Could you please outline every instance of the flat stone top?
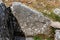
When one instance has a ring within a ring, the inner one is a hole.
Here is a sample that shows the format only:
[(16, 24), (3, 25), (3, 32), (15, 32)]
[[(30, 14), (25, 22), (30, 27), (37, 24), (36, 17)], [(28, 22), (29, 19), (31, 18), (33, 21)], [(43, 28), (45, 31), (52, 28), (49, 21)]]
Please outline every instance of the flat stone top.
[(30, 35), (43, 34), (49, 34), (49, 32), (50, 20), (42, 14), (42, 13), (32, 9), (29, 7), (25, 5), (18, 2), (14, 2), (11, 7), (12, 9), (13, 14), (15, 15), (23, 31), (26, 35)]
[(60, 22), (56, 21), (51, 21), (51, 26), (57, 29), (60, 29)]

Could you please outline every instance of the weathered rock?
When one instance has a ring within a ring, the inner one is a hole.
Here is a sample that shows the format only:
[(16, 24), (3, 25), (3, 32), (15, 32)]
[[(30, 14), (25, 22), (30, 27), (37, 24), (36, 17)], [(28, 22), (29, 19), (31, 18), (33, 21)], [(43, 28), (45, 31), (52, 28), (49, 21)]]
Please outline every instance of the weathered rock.
[(55, 40), (60, 40), (60, 30), (56, 30), (55, 33)]
[(57, 15), (60, 16), (60, 8), (56, 8), (52, 11)]
[(42, 13), (37, 11), (30, 8), (25, 5), (18, 2), (13, 2), (11, 8), (13, 13), (16, 17), (23, 31), (23, 33), (24, 31), (27, 36), (31, 35), (42, 34), (47, 34), (48, 36), (49, 32), (50, 27), (49, 29), (50, 23), (50, 21), (47, 17), (43, 16), (43, 14)]
[(51, 21), (51, 25), (49, 25), (55, 28), (60, 28), (60, 22), (56, 21)]
[(34, 40), (33, 37), (26, 37), (26, 40)]
[[(22, 30), (21, 30), (19, 25), (17, 21), (15, 16), (11, 13), (11, 11), (10, 7), (7, 8), (4, 3), (0, 3), (0, 40), (16, 40), (21, 39), (19, 40), (25, 40), (25, 36)], [(23, 36), (23, 39), (22, 38)]]
[[(5, 4), (1, 3), (0, 4), (0, 40), (6, 40), (10, 38), (9, 36), (9, 32), (7, 26), (7, 11), (5, 11), (6, 7)], [(1, 1), (2, 0), (0, 0), (0, 1)]]

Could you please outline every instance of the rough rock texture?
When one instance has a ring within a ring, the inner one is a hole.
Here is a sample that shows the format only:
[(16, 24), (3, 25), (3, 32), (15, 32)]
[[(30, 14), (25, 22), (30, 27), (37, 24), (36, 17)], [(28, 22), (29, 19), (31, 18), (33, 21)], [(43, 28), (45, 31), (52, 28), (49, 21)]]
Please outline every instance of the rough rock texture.
[(25, 36), (22, 30), (21, 30), (19, 25), (17, 21), (15, 16), (11, 13), (11, 11), (10, 7), (7, 8), (4, 3), (0, 3), (0, 40), (19, 40), (17, 39), (21, 40), (25, 40)]
[(57, 15), (60, 16), (60, 8), (56, 8), (52, 11)]
[(55, 28), (60, 28), (60, 22), (56, 21), (51, 21), (51, 26)]
[(7, 11), (5, 10), (6, 8), (5, 4), (1, 3), (0, 4), (0, 40), (7, 40), (11, 37), (9, 37), (9, 33), (7, 25)]
[(56, 30), (55, 33), (55, 40), (60, 40), (60, 30)]
[(23, 31), (24, 33), (25, 31), (25, 35), (30, 35), (43, 34), (47, 34), (48, 36), (49, 32), (50, 27), (49, 29), (50, 24), (50, 20), (42, 15), (42, 13), (38, 12), (35, 10), (31, 9), (25, 5), (18, 2), (13, 2), (11, 7), (12, 9), (13, 14), (15, 15)]

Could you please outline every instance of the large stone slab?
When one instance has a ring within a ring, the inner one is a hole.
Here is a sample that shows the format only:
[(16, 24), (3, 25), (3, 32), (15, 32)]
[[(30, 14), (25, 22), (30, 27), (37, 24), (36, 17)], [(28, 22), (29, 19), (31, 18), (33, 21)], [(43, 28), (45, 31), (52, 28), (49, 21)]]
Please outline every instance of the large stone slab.
[(11, 8), (13, 13), (16, 17), (23, 31), (24, 33), (25, 31), (25, 35), (32, 35), (43, 34), (47, 34), (48, 36), (49, 32), (50, 28), (49, 29), (50, 24), (50, 20), (42, 14), (42, 13), (32, 9), (29, 7), (21, 3), (17, 2), (13, 2)]

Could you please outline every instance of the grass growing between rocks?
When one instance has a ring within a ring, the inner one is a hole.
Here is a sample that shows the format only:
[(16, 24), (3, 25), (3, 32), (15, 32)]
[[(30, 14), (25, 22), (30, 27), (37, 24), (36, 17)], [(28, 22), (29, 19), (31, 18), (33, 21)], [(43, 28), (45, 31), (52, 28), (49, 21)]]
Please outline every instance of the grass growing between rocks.
[[(35, 36), (34, 35), (34, 40), (54, 40), (54, 36), (55, 32), (56, 29), (52, 27), (49, 29), (51, 29), (51, 33), (50, 31), (51, 36), (49, 37), (43, 34), (42, 34)], [(59, 16), (52, 12), (50, 12), (50, 14), (43, 12), (42, 12), (44, 16), (46, 16), (50, 18), (51, 20), (60, 22), (60, 16)]]
[(46, 16), (53, 20), (53, 21), (57, 21), (60, 22), (60, 16), (59, 16), (52, 12), (49, 13), (51, 14), (42, 12), (44, 16)]
[(51, 33), (50, 37), (49, 35), (41, 34), (34, 36), (34, 40), (54, 40), (54, 36), (55, 32), (56, 29), (52, 27), (50, 27), (51, 29), (50, 35)]
[(51, 38), (49, 38), (43, 34), (38, 35), (40, 36), (34, 36), (34, 40), (51, 40)]

